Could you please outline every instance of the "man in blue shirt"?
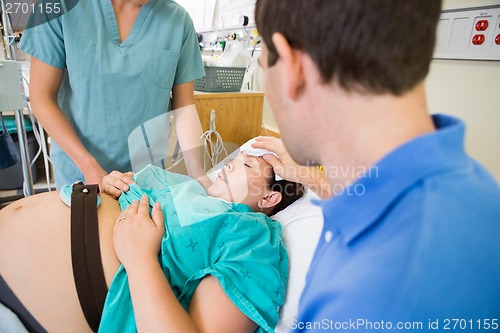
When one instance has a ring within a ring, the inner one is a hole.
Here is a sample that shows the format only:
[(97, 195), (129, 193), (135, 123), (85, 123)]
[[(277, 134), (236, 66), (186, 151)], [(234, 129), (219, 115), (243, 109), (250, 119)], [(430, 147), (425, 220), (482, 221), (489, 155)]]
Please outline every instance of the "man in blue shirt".
[[(465, 123), (448, 115), (428, 115), (423, 82), (430, 68), (441, 1), (396, 0), (304, 1), (258, 0), (256, 6), (256, 22), (264, 43), (260, 63), (264, 70), (267, 96), (277, 121), (283, 141), (295, 161), (301, 165), (323, 164), (333, 198), (320, 202), (324, 211), (325, 225), (307, 276), (307, 284), (302, 295), (297, 321), (290, 327), (296, 331), (330, 330), (360, 332), (389, 330), (393, 331), (498, 330), (500, 326), (500, 189), (490, 174), (464, 152)], [(299, 180), (298, 166), (268, 157), (269, 162), (279, 167), (274, 170), (285, 178)]]

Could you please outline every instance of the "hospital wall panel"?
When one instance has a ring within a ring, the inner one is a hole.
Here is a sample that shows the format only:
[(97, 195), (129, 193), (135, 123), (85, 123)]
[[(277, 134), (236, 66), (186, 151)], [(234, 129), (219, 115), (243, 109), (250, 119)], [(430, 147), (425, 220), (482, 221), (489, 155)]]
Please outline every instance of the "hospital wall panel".
[[(428, 106), (431, 113), (445, 113), (459, 117), (464, 120), (467, 127), (465, 143), (467, 152), (485, 166), (494, 176), (499, 183), (500, 181), (500, 61), (441, 60), (435, 59), (432, 64), (430, 72), (426, 82), (426, 88), (428, 100)], [(493, 5), (500, 3), (494, 0), (444, 0), (442, 9), (451, 9)]]

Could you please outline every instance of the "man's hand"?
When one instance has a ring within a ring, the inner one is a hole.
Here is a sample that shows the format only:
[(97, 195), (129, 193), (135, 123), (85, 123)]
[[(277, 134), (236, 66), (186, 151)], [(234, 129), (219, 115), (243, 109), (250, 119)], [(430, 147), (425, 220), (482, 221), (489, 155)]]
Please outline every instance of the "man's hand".
[(273, 167), (274, 172), (282, 178), (286, 180), (300, 183), (304, 183), (304, 178), (308, 176), (308, 167), (302, 166), (296, 163), (292, 158), (286, 149), (281, 139), (263, 136), (256, 138), (256, 142), (251, 147), (265, 149), (274, 152), (279, 156), (279, 159), (273, 155), (269, 154), (263, 156), (263, 159)]
[(292, 158), (286, 149), (281, 139), (273, 137), (257, 137), (255, 142), (251, 147), (266, 149), (275, 153), (279, 156), (279, 159), (273, 155), (269, 154), (263, 156), (264, 160), (272, 166), (275, 173), (284, 179), (290, 181), (300, 183), (308, 187), (319, 196), (322, 198), (327, 198), (331, 197), (331, 189), (326, 178), (325, 174), (316, 167), (312, 166), (303, 166), (296, 163)]

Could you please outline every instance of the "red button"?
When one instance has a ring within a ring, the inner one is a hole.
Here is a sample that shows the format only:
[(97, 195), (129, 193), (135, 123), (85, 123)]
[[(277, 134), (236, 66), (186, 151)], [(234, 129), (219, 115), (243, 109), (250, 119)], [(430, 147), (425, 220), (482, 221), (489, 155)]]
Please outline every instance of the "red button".
[(498, 45), (500, 45), (500, 34), (498, 34), (495, 39), (495, 43)]
[(472, 41), (473, 45), (479, 45), (483, 44), (485, 40), (485, 36), (482, 34), (477, 34), (473, 37)]
[(476, 23), (476, 30), (479, 31), (484, 31), (488, 28), (489, 24), (488, 20), (481, 20)]

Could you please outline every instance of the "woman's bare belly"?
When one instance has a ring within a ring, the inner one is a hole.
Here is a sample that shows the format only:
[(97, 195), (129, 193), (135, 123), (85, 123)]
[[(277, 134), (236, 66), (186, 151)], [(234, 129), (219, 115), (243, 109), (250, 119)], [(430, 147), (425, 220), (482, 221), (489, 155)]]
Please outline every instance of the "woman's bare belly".
[[(80, 307), (74, 283), (71, 259), (70, 228), (70, 209), (59, 200), (59, 192), (50, 192), (19, 200), (0, 210), (0, 274), (32, 315), (50, 332), (90, 332)], [(119, 266), (119, 262), (114, 252), (112, 235), (114, 223), (120, 212), (119, 203), (106, 195), (101, 194), (101, 205), (98, 210), (99, 230), (101, 256), (107, 285), (109, 286)]]

